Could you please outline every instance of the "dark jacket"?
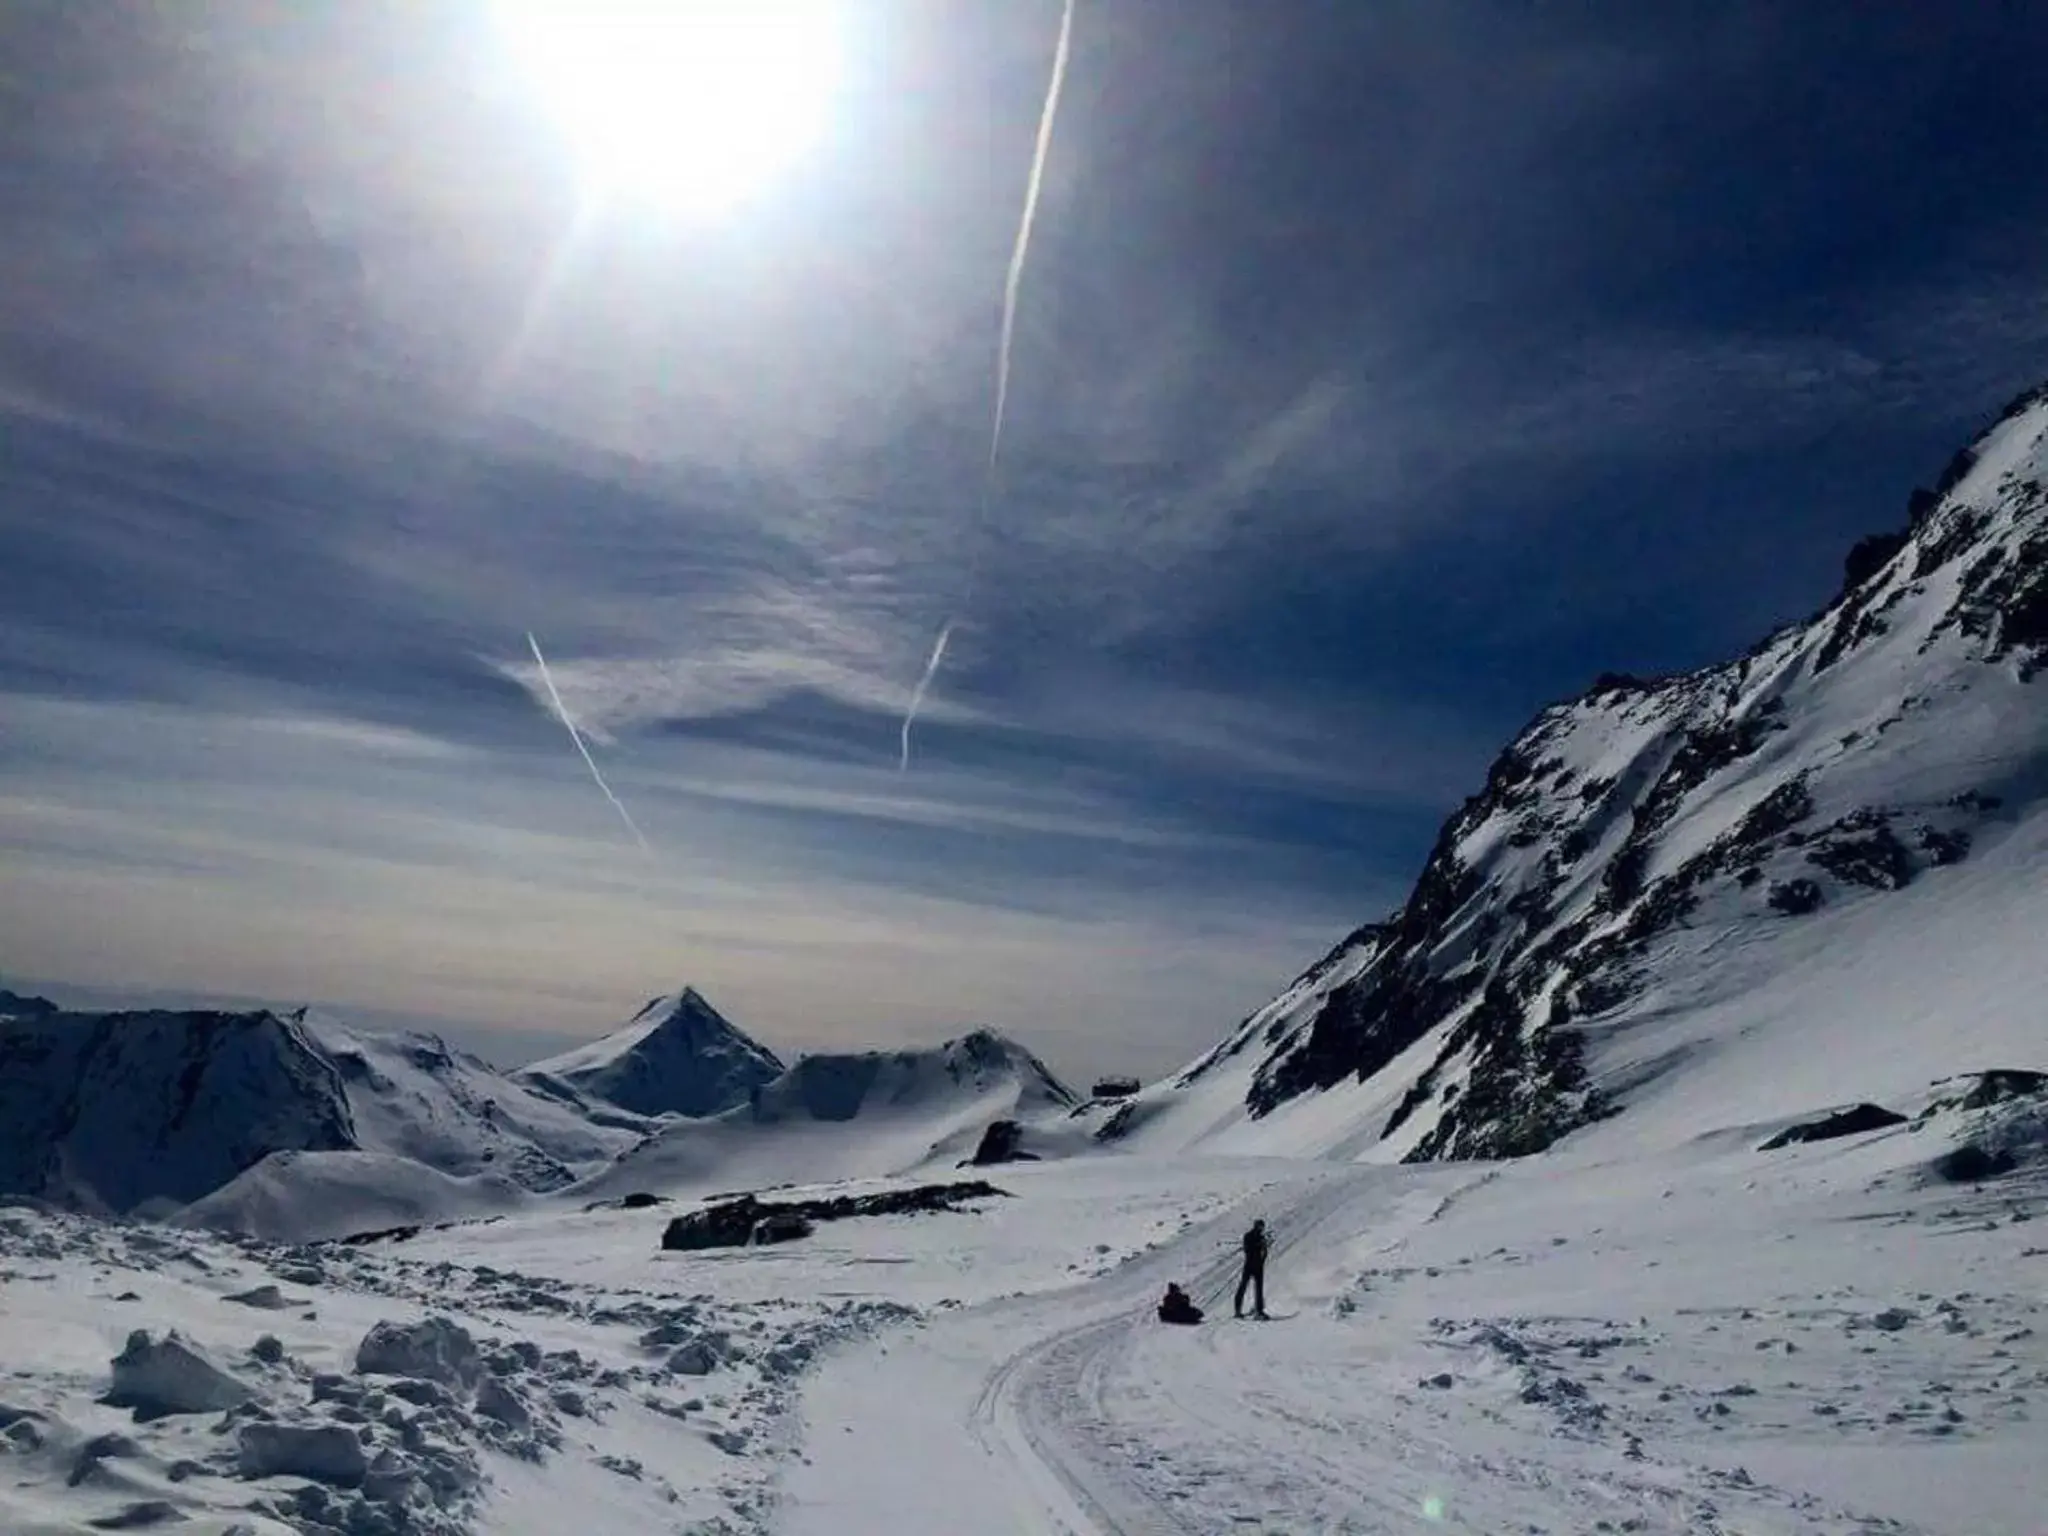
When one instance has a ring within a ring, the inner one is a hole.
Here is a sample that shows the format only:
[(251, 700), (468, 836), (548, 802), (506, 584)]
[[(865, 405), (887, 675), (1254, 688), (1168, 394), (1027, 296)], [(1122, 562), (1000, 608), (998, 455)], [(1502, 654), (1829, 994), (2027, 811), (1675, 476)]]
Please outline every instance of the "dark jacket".
[(1247, 1231), (1243, 1239), (1244, 1263), (1247, 1269), (1262, 1270), (1266, 1261), (1270, 1238), (1263, 1229), (1254, 1228)]

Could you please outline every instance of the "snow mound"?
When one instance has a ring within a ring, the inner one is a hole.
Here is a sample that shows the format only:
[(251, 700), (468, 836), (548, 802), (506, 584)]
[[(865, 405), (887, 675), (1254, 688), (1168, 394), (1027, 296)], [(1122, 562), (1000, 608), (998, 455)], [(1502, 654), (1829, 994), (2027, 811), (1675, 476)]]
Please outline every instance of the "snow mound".
[(687, 987), (679, 993), (653, 999), (625, 1027), (590, 1044), (528, 1066), (514, 1076), (542, 1092), (601, 1101), (641, 1115), (711, 1116), (746, 1102), (752, 1090), (775, 1079), (784, 1070), (779, 1058), (725, 1019), (699, 992)]
[(369, 1151), (274, 1154), (212, 1193), (175, 1213), (179, 1225), (291, 1243), (308, 1243), (396, 1227), (428, 1225), (497, 1215), (521, 1208), (533, 1197), (516, 1183), (492, 1173), (461, 1179), (400, 1157)]
[(1034, 1121), (1067, 1114), (1075, 1097), (1030, 1051), (992, 1030), (978, 1030), (935, 1047), (892, 1052), (824, 1053), (803, 1057), (785, 1073), (754, 1091), (749, 1103), (708, 1120), (674, 1122), (573, 1192), (579, 1198), (609, 1198), (640, 1191), (672, 1193), (896, 1175), (936, 1162), (955, 1163), (971, 1154), (988, 1124), (999, 1119)]

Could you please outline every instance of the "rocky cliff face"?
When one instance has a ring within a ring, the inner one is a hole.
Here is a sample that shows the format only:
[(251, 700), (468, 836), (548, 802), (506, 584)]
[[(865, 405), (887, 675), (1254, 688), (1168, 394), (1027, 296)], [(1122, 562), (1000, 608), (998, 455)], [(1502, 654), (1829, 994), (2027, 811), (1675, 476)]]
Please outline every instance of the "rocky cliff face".
[(274, 1151), (339, 1150), (355, 1146), (355, 1130), (340, 1076), (295, 1019), (270, 1012), (141, 1012), (70, 1014), (52, 1008), (21, 1011), (0, 1020), (0, 1188), (87, 1208), (124, 1212), (153, 1200), (180, 1204), (206, 1194)]
[(2048, 799), (2048, 502), (2048, 390), (2021, 399), (1930, 488), (1913, 494), (1908, 529), (1862, 542), (1850, 555), (1841, 594), (1816, 618), (1779, 632), (1736, 661), (1670, 679), (1602, 678), (1585, 696), (1543, 711), (1496, 760), (1483, 787), (1446, 824), (1407, 904), (1384, 923), (1363, 931), (1181, 1078), (1198, 1077), (1224, 1055), (1260, 1049), (1245, 1103), (1254, 1118), (1339, 1085), (1396, 1073), (1406, 1086), (1378, 1134), (1408, 1160), (1523, 1155), (1620, 1108), (1656, 1070), (1603, 1071), (1603, 1052), (1636, 1024), (1698, 989), (1724, 944), (1770, 946), (1771, 928), (1891, 894), (1971, 857), (1980, 837), (2008, 833)]

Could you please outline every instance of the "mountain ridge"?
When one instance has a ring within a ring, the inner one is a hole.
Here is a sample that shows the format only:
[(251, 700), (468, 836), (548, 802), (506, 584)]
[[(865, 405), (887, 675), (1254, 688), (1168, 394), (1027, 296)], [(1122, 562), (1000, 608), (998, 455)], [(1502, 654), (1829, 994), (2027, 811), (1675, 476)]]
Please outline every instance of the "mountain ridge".
[[(1317, 1136), (1401, 1160), (1511, 1156), (1537, 1151), (1621, 1109), (1669, 1067), (1638, 1059), (1631, 1038), (1657, 1034), (1653, 1014), (1678, 996), (1717, 997), (1728, 951), (1794, 953), (1789, 926), (1950, 872), (2017, 832), (2033, 836), (2033, 813), (2048, 795), (2048, 710), (2032, 685), (2048, 652), (2048, 387), (2025, 392), (1909, 501), (1906, 529), (1861, 540), (1845, 558), (1842, 590), (1814, 616), (1777, 629), (1737, 658), (1654, 680), (1604, 673), (1587, 692), (1543, 708), (1490, 765), (1484, 785), (1445, 822), (1408, 900), (1388, 921), (1360, 930), (1214, 1048), (1124, 1112), (1119, 1132), (1168, 1115), (1178, 1098), (1216, 1100), (1221, 1075), (1243, 1090), (1238, 1120), (1286, 1119), (1310, 1100), (1370, 1084), (1373, 1122), (1339, 1134), (1340, 1108), (1316, 1108)], [(2024, 901), (2024, 865), (2000, 874)], [(1202, 1133), (1230, 1132), (1231, 1116), (1217, 1114)]]

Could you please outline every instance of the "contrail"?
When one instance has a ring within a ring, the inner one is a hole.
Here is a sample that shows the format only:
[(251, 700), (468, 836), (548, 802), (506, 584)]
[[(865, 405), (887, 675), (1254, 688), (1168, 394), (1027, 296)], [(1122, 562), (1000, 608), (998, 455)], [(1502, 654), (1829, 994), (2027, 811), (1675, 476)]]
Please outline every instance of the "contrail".
[[(981, 509), (984, 517), (993, 494), (1007, 409), (1016, 307), (1069, 55), (1075, 0), (1063, 0), (1062, 15), (1047, 92), (1043, 103), (1020, 222), (1006, 276), (997, 363), (996, 388)], [(899, 772), (908, 770), (912, 731), (927, 692), (936, 675), (957, 619), (949, 619), (940, 631), (922, 675), (913, 692), (902, 724)]]
[(598, 786), (622, 819), (643, 851), (651, 856), (653, 851), (625, 806), (606, 782), (557, 689), (540, 648), (532, 632), (527, 632), (526, 637), (558, 719), (565, 727)]
[(910, 765), (912, 729), (928, 689), (941, 663), (955, 623), (949, 620), (939, 633), (928, 663), (913, 691), (901, 728), (901, 749), (899, 772), (906, 771)]
[(1021, 282), (1068, 58), (1075, 0), (1065, 0), (1051, 76), (1040, 119), (1019, 229), (1006, 277), (997, 371), (997, 390), (993, 414), (988, 469), (992, 477), (997, 463), (1006, 411), (1016, 304)]

